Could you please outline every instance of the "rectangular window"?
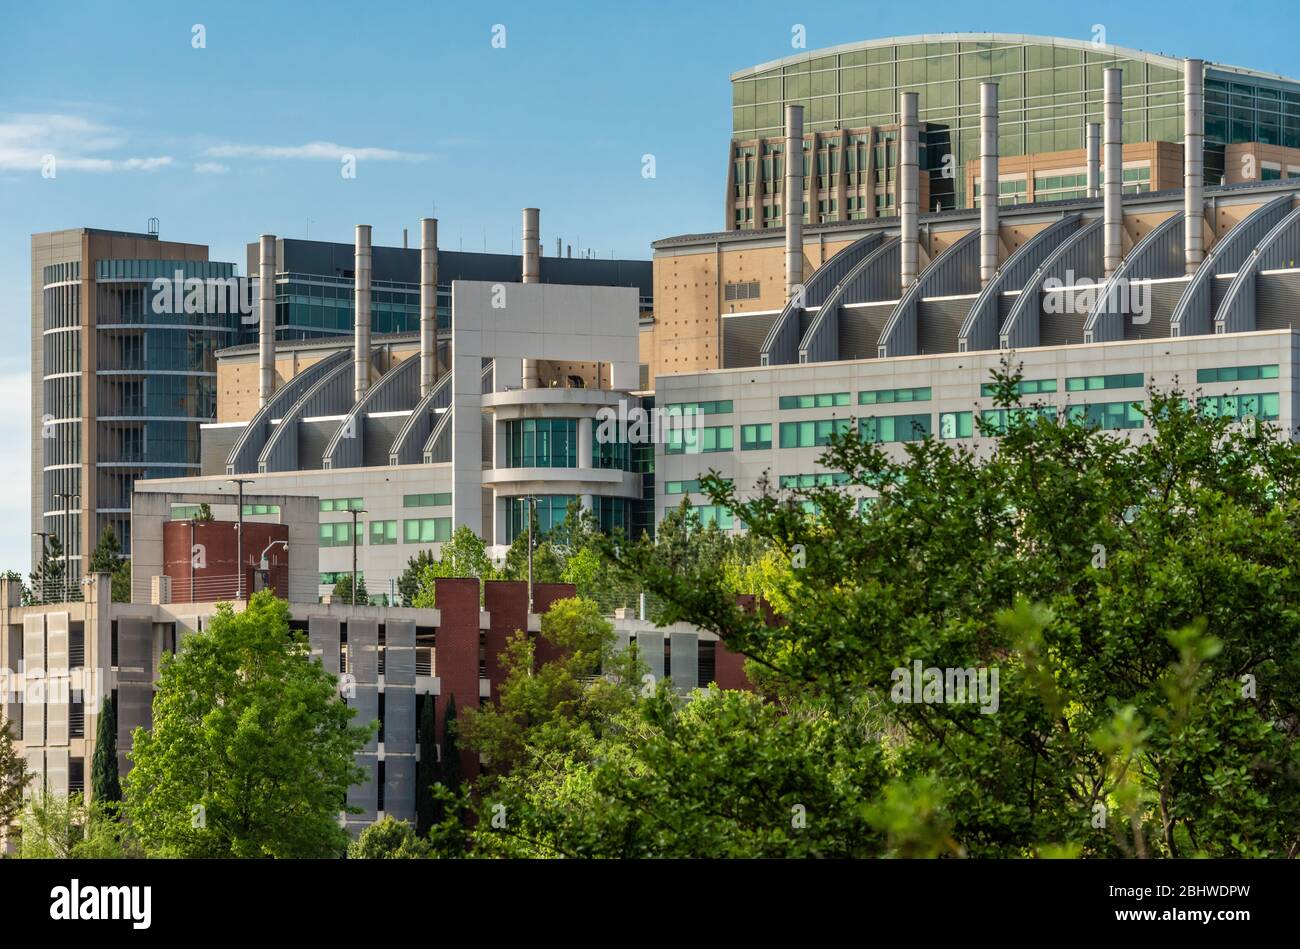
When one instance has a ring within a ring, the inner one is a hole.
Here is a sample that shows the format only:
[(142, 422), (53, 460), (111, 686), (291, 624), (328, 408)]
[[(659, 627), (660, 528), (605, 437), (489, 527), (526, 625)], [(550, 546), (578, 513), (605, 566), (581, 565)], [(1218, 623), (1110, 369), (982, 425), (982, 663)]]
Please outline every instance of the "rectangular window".
[(779, 483), (780, 487), (793, 489), (802, 488), (840, 486), (847, 485), (850, 480), (846, 473), (836, 472), (789, 475), (780, 476)]
[(772, 445), (772, 423), (759, 423), (757, 424), (741, 425), (742, 444), (740, 450), (745, 451), (770, 449)]
[(1278, 393), (1251, 393), (1220, 396), (1204, 397), (1198, 400), (1198, 407), (1204, 415), (1212, 417), (1246, 418), (1251, 417), (1262, 420), (1275, 420), (1279, 418), (1280, 400)]
[[(697, 493), (701, 492), (701, 483), (700, 479), (689, 479), (691, 480), (673, 481), (665, 481), (665, 494), (674, 495)], [(732, 483), (731, 479), (723, 479), (725, 483), (729, 485)]]
[(697, 429), (677, 430), (669, 431), (665, 449), (666, 454), (688, 454), (733, 451), (734, 426), (716, 426)]
[(902, 415), (861, 419), (859, 423), (860, 435), (864, 441), (880, 443), (887, 442), (906, 442), (922, 440), (931, 433), (931, 416), (927, 414)]
[(1145, 422), (1145, 416), (1141, 413), (1141, 402), (1110, 402), (1070, 406), (1068, 412), (1068, 417), (1071, 422), (1081, 422), (1089, 426), (1109, 430), (1141, 429)]
[(734, 526), (734, 517), (732, 513), (727, 507), (720, 505), (703, 505), (693, 508), (699, 517), (701, 526), (706, 527), (715, 523), (719, 529), (728, 530)]
[[(319, 547), (328, 547), (351, 546), (352, 542), (352, 522), (325, 523), (319, 524)], [(364, 541), (364, 533), (359, 530), (357, 540), (358, 545), (362, 545)]]
[[(1015, 390), (1017, 394), (1024, 395), (1054, 393), (1058, 391), (1056, 379), (1044, 379), (1042, 380), (1022, 380), (1016, 385)], [(995, 393), (995, 385), (991, 383), (981, 384), (981, 397), (992, 397)]]
[(243, 504), (243, 516), (260, 515), (276, 515), (280, 514), (280, 505), (256, 504)]
[(1016, 421), (1021, 420), (1030, 421), (1039, 418), (1054, 422), (1057, 418), (1059, 412), (1055, 406), (1040, 406), (1005, 409), (989, 409), (981, 412), (981, 419), (985, 431), (994, 435), (1001, 435), (1006, 429), (1009, 421)]
[(379, 520), (370, 522), (370, 537), (369, 541), (371, 545), (389, 545), (398, 543), (397, 520)]
[(426, 507), (435, 507), (450, 506), (452, 502), (452, 492), (439, 493), (408, 494), (403, 496), (403, 507), (407, 508)]
[(905, 388), (864, 391), (858, 392), (858, 405), (888, 404), (906, 402), (929, 401), (932, 396), (930, 387), (920, 387), (918, 388)]
[(849, 402), (849, 392), (844, 392), (806, 395), (781, 396), (779, 400), (779, 409), (802, 409), (847, 406)]
[(1210, 368), (1197, 370), (1197, 383), (1211, 383), (1245, 381), (1249, 381), (1278, 378), (1279, 370), (1279, 364), (1268, 365)]
[(1145, 385), (1143, 373), (1122, 374), (1099, 375), (1082, 377), (1070, 377), (1066, 379), (1066, 392), (1073, 392), (1092, 391), (1117, 388), (1141, 388)]
[(828, 445), (833, 434), (845, 434), (851, 429), (851, 419), (831, 419), (825, 420), (780, 423), (779, 434), (780, 448), (818, 447)]
[(701, 414), (705, 415), (724, 414), (729, 414), (733, 412), (733, 400), (714, 400), (713, 401), (673, 403), (666, 406), (666, 412), (671, 415), (682, 415)]
[(947, 439), (967, 438), (973, 436), (973, 412), (969, 411), (940, 413), (940, 438)]
[(339, 512), (353, 510), (362, 510), (364, 506), (362, 498), (347, 498), (325, 499), (320, 499), (320, 512)]
[(449, 541), (451, 537), (452, 517), (440, 517), (436, 518), (408, 519), (403, 521), (403, 538), (405, 543), (439, 543)]

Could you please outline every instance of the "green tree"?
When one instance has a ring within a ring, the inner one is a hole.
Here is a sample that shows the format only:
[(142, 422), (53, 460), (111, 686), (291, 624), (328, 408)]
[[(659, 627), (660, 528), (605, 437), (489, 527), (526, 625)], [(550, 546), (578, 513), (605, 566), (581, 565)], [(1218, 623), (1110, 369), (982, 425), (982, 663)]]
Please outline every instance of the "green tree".
[(102, 572), (112, 574), (111, 596), (113, 602), (131, 602), (131, 569), (130, 560), (122, 556), (121, 544), (111, 525), (106, 524), (89, 561), (88, 573), (93, 574)]
[(63, 545), (58, 535), (52, 534), (43, 538), (42, 557), (29, 575), (29, 586), (33, 602), (41, 604), (61, 601), (65, 595), (64, 576)]
[(499, 574), (487, 554), (484, 542), (466, 525), (460, 525), (453, 533), (451, 539), (442, 546), (439, 559), (425, 564), (421, 569), (416, 593), (412, 599), (412, 605), (421, 608), (435, 608), (435, 580), (441, 578), (476, 578), (482, 580), (495, 579)]
[(39, 791), (28, 798), (23, 809), (20, 822), (21, 831), (20, 854), (23, 859), (67, 859), (73, 856), (74, 848), (83, 840), (85, 818), (84, 805), (75, 797)]
[(186, 638), (177, 656), (164, 655), (154, 701), (152, 732), (140, 727), (133, 734), (133, 768), (125, 778), (126, 814), (149, 855), (191, 857), (322, 857), (342, 854), (348, 841), (337, 820), (348, 786), (366, 779), (353, 757), (373, 735), (377, 724), (353, 725), (354, 714), (338, 695), (337, 682), (311, 655), (304, 635), (290, 629), (288, 606), (266, 590), (253, 595), (246, 610), (238, 613), (223, 603), (205, 631)]
[(417, 819), (416, 824), (417, 833), (424, 838), (440, 817), (432, 792), (433, 786), (441, 782), (442, 777), (436, 739), (436, 696), (426, 694), (421, 701), (422, 708), (418, 729), (419, 760), (416, 766), (416, 777), (415, 794)]
[(26, 767), (26, 761), (17, 751), (9, 723), (0, 716), (0, 827), (8, 826), (23, 809), (23, 793), (30, 779)]
[(117, 728), (115, 703), (111, 693), (104, 697), (97, 720), (95, 750), (92, 762), (92, 801), (99, 803), (119, 802), (122, 798), (117, 757)]
[(428, 842), (420, 838), (409, 823), (387, 816), (364, 829), (355, 841), (347, 846), (348, 859), (418, 859), (428, 857), (430, 848)]
[[(1300, 595), (1300, 448), (1267, 423), (1208, 417), (1183, 392), (1149, 393), (1150, 433), (1134, 440), (1099, 430), (1077, 416), (1022, 411), (1015, 371), (994, 376), (995, 403), (1008, 411), (997, 433), (981, 425), (979, 452), (930, 439), (904, 444), (900, 453), (850, 436), (837, 439), (820, 461), (826, 469), (847, 472), (852, 490), (814, 488), (742, 498), (716, 476), (704, 479), (711, 502), (731, 506), (752, 535), (789, 557), (790, 569), (773, 571), (771, 585), (787, 607), (778, 624), (736, 606), (723, 564), (706, 557), (669, 557), (659, 545), (628, 548), (620, 562), (663, 601), (662, 621), (686, 620), (717, 631), (728, 648), (746, 654), (765, 693), (794, 711), (783, 720), (809, 734), (814, 722), (838, 732), (834, 748), (876, 748), (887, 764), (881, 783), (868, 768), (856, 784), (870, 790), (857, 805), (889, 854), (1002, 856), (1071, 853), (1087, 856), (1293, 856), (1300, 852), (1299, 616), (1289, 607)], [(896, 690), (913, 665), (1000, 673), (991, 702), (913, 701)], [(758, 793), (776, 791), (757, 749), (730, 764)], [(649, 774), (669, 774), (689, 744), (648, 741), (670, 755)], [(618, 772), (617, 788), (635, 784), (645, 759)], [(828, 769), (858, 770), (851, 758), (827, 753)], [(650, 813), (665, 814), (664, 798), (643, 803)]]
[(425, 567), (435, 563), (436, 559), (431, 550), (425, 549), (408, 559), (407, 565), (398, 579), (397, 586), (403, 605), (411, 605), (419, 591), (420, 577)]
[(458, 794), (464, 781), (459, 748), (459, 730), (455, 697), (452, 693), (448, 699), (444, 714), (444, 739), (441, 758), (441, 779), (440, 784), (453, 794)]
[[(353, 603), (352, 588), (352, 574), (348, 572), (338, 576), (332, 592), (333, 601), (338, 603), (349, 604)], [(359, 605), (366, 605), (370, 603), (364, 576), (358, 571), (357, 578), (355, 603)]]

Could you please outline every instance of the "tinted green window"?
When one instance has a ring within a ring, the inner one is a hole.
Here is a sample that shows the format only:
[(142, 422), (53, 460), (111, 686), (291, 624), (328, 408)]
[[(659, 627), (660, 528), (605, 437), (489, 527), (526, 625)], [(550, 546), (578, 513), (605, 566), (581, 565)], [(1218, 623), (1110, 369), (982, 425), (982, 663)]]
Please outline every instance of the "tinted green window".
[(1252, 417), (1263, 420), (1275, 420), (1279, 418), (1280, 398), (1278, 393), (1253, 393), (1208, 397), (1204, 397), (1198, 400), (1198, 406), (1203, 414), (1213, 417), (1245, 418)]
[(396, 544), (398, 540), (396, 520), (370, 521), (370, 545), (381, 545)]
[(670, 414), (702, 414), (706, 415), (723, 414), (729, 414), (733, 412), (733, 400), (713, 400), (715, 401), (674, 403), (667, 406), (666, 411)]
[(280, 508), (278, 505), (258, 504), (246, 504), (242, 506), (244, 516), (255, 515), (267, 515), (280, 513)]
[(411, 494), (403, 496), (403, 506), (407, 508), (451, 506), (452, 502), (452, 496), (451, 492), (439, 493)]
[(1029, 422), (1039, 418), (1054, 422), (1059, 414), (1055, 406), (1042, 406), (1040, 407), (1026, 407), (1007, 409), (993, 409), (981, 411), (981, 419), (985, 431), (994, 435), (998, 435), (1004, 432), (1009, 421), (1023, 420)]
[(439, 518), (407, 519), (403, 521), (403, 539), (405, 543), (437, 543), (449, 541), (451, 536), (452, 517), (441, 517)]
[(868, 391), (860, 391), (858, 395), (858, 404), (863, 405), (886, 404), (909, 402), (927, 401), (931, 400), (931, 390), (928, 386), (918, 388), (903, 388)]
[(364, 506), (362, 497), (352, 498), (320, 499), (320, 512), (333, 512), (355, 510), (362, 510)]
[(1080, 377), (1071, 377), (1066, 379), (1066, 392), (1073, 392), (1090, 391), (1119, 388), (1140, 388), (1144, 386), (1144, 377), (1142, 373), (1131, 373), (1129, 374), (1117, 374)]
[(781, 410), (833, 407), (849, 405), (849, 392), (843, 392), (806, 395), (799, 395), (781, 396), (779, 400), (779, 406)]
[(973, 436), (973, 412), (969, 411), (942, 413), (940, 417), (940, 438), (947, 439), (965, 438)]
[(734, 426), (721, 426), (719, 427), (706, 427), (699, 429), (675, 430), (669, 431), (665, 450), (666, 454), (687, 454), (729, 451), (733, 450)]
[(780, 487), (793, 489), (818, 487), (841, 486), (848, 484), (850, 479), (846, 473), (827, 473), (787, 475), (780, 476), (779, 483)]
[(505, 467), (548, 467), (577, 468), (577, 419), (523, 419), (506, 422), (507, 455)]
[(1199, 369), (1197, 373), (1197, 383), (1209, 383), (1243, 381), (1278, 378), (1279, 368), (1278, 364), (1268, 365)]
[[(1042, 380), (1023, 380), (1015, 386), (1017, 394), (1040, 394), (1057, 392), (1057, 379), (1044, 379)], [(981, 397), (992, 397), (995, 393), (995, 385), (990, 383), (981, 384)]]
[(772, 447), (772, 423), (767, 423), (741, 425), (742, 442), (741, 451), (769, 449)]
[(931, 433), (931, 417), (928, 413), (903, 415), (862, 419), (859, 423), (860, 434), (862, 439), (869, 442), (905, 442), (922, 440)]
[(1088, 404), (1069, 407), (1068, 419), (1073, 422), (1081, 422), (1087, 425), (1107, 430), (1140, 429), (1146, 422), (1141, 410), (1141, 402), (1110, 402)]
[(825, 420), (781, 423), (779, 431), (780, 448), (817, 447), (828, 445), (833, 434), (842, 434), (850, 431), (851, 419), (831, 419)]
[(711, 524), (716, 524), (720, 529), (727, 530), (732, 528), (734, 524), (734, 517), (732, 513), (727, 507), (720, 505), (703, 505), (693, 508), (699, 517), (701, 526), (706, 528)]
[[(325, 523), (319, 525), (319, 547), (352, 546), (352, 522)], [(361, 546), (364, 542), (364, 528), (358, 530), (357, 543)]]

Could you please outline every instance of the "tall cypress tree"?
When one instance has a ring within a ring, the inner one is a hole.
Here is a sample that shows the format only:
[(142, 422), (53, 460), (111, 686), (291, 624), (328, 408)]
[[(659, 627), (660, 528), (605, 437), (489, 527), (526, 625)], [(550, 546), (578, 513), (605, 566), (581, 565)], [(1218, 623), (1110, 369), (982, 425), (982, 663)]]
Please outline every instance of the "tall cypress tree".
[(97, 803), (117, 802), (122, 799), (116, 751), (116, 715), (115, 704), (111, 695), (104, 696), (97, 724), (96, 745), (92, 765), (92, 800)]
[(415, 794), (417, 806), (416, 815), (416, 831), (419, 836), (424, 837), (441, 816), (432, 796), (432, 786), (443, 778), (438, 755), (435, 730), (436, 722), (436, 696), (426, 695), (423, 699), (423, 707), (419, 724), (419, 745), (420, 759), (417, 765)]
[(443, 753), (441, 762), (442, 782), (453, 793), (459, 792), (463, 779), (456, 732), (457, 715), (454, 693), (449, 698), (445, 713)]

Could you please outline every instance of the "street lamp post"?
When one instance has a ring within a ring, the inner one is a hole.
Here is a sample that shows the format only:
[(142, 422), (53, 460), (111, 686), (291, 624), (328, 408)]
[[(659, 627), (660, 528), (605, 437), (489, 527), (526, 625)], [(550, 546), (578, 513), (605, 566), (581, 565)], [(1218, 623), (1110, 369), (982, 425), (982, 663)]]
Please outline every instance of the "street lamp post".
[(359, 515), (369, 513), (364, 509), (351, 508), (350, 512), (352, 516), (352, 571), (351, 594), (351, 605), (355, 608), (357, 595), (357, 549), (358, 537), (357, 532)]
[(530, 495), (525, 497), (527, 511), (528, 531), (527, 553), (528, 593), (528, 607), (529, 613), (533, 613), (534, 594), (533, 545), (534, 545), (533, 526), (537, 497)]
[(69, 531), (69, 520), (72, 502), (80, 499), (77, 493), (57, 492), (53, 496), (64, 501), (63, 519), (64, 523), (64, 564), (63, 591), (63, 601), (68, 602), (69, 595), (68, 586), (70, 574), (71, 539)]
[(265, 584), (270, 585), (270, 569), (268, 561), (268, 555), (271, 549), (278, 545), (283, 545), (287, 554), (288, 548), (288, 540), (273, 540), (267, 546), (262, 553), (259, 559), (259, 569), (265, 576)]
[(243, 535), (242, 531), (243, 519), (243, 488), (246, 483), (252, 483), (255, 479), (228, 478), (226, 483), (233, 483), (237, 485), (238, 492), (237, 513), (237, 600), (243, 600)]

